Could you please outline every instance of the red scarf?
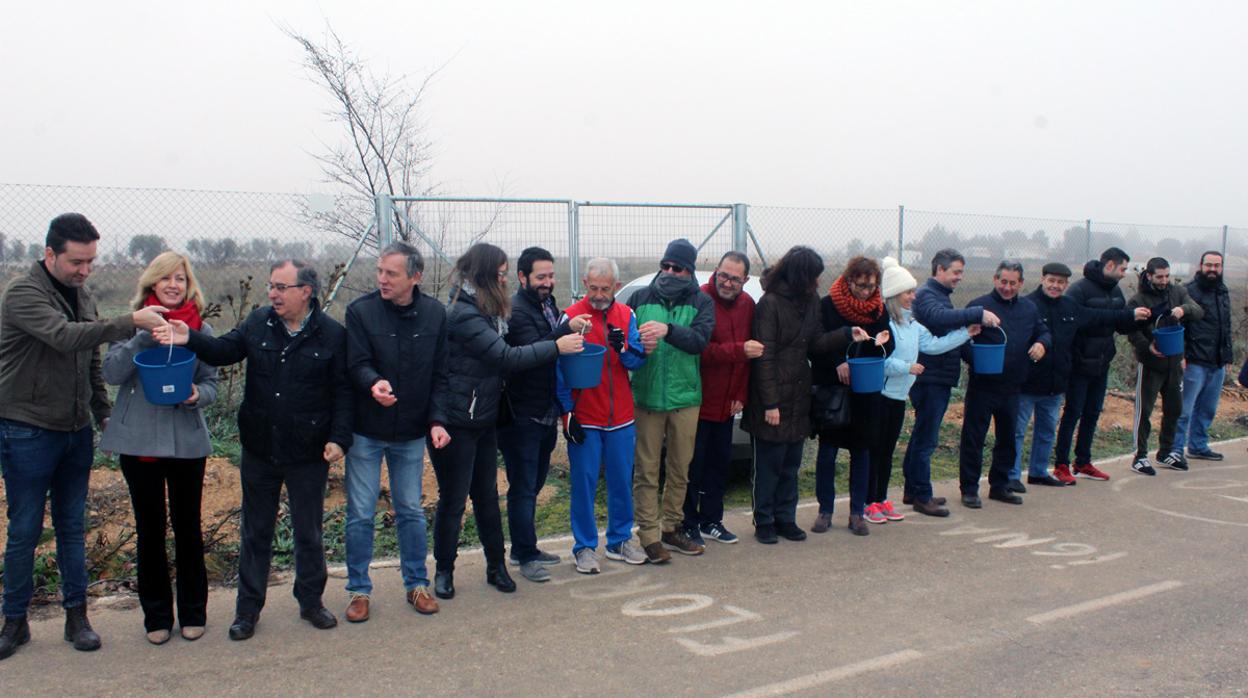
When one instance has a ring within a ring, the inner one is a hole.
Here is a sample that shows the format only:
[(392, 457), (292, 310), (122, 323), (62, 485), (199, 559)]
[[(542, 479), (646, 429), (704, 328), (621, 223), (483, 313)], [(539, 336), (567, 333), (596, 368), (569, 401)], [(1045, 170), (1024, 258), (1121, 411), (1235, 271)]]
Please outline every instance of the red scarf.
[[(190, 328), (198, 331), (202, 329), (203, 322), (196, 304), (192, 302), (184, 301), (181, 305), (176, 308), (171, 308), (163, 316), (168, 320), (180, 320), (186, 323)], [(150, 292), (144, 302), (144, 306), (163, 305), (157, 298), (154, 292)]]
[(878, 288), (869, 299), (862, 301), (853, 295), (844, 276), (837, 279), (829, 290), (829, 294), (837, 311), (849, 322), (859, 325), (864, 325), (876, 322), (881, 316), (883, 308), (883, 301)]

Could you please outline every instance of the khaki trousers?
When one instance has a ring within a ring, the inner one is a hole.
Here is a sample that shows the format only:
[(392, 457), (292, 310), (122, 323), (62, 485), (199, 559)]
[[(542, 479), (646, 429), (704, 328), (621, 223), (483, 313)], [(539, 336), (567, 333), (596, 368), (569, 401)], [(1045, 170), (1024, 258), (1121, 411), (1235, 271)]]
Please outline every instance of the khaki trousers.
[[(649, 411), (641, 408), (635, 408), (636, 446), (635, 454), (634, 493), (635, 519), (639, 529), (638, 536), (643, 547), (660, 541), (660, 534), (673, 531), (684, 521), (683, 508), (688, 481), (688, 468), (693, 455), (700, 407), (693, 406), (666, 412)], [(666, 479), (660, 507), (659, 490), (661, 458), (666, 438)]]

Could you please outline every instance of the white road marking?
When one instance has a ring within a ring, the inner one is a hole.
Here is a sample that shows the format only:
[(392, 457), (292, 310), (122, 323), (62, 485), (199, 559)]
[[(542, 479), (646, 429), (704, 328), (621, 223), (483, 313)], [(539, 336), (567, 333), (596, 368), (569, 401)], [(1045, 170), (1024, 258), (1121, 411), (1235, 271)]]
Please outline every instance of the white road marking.
[(671, 628), (666, 631), (671, 634), (688, 634), (733, 625), (738, 623), (762, 619), (761, 615), (753, 612), (730, 605), (725, 605), (722, 609), (728, 612), (730, 616), (719, 620), (696, 624)]
[(1085, 613), (1099, 610), (1115, 605), (1135, 601), (1159, 593), (1175, 589), (1184, 585), (1181, 581), (1170, 580), (1155, 584), (1087, 601), (1031, 616), (1025, 619), (1031, 623), (1039, 625), (1080, 615)]
[(760, 698), (772, 696), (779, 696), (810, 689), (865, 673), (893, 667), (923, 657), (923, 654), (915, 650), (908, 649), (843, 666), (757, 687), (749, 690), (729, 695), (725, 698)]
[(625, 616), (636, 617), (658, 617), (684, 614), (698, 611), (709, 607), (715, 602), (711, 597), (700, 594), (678, 593), (680, 594), (667, 594), (654, 597), (633, 600), (625, 604), (621, 610)]
[(787, 640), (798, 635), (797, 631), (785, 631), (769, 635), (751, 638), (742, 638), (731, 636), (725, 636), (720, 643), (715, 644), (698, 642), (689, 638), (676, 638), (676, 642), (694, 654), (703, 657), (712, 657), (735, 652), (742, 651), (773, 644)]

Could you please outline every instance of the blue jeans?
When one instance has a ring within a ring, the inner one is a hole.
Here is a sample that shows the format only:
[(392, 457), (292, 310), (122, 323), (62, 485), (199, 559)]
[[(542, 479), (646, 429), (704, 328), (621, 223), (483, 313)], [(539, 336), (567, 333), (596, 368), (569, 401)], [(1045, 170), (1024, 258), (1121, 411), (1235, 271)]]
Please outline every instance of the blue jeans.
[(1174, 452), (1183, 453), (1185, 445), (1189, 445), (1192, 452), (1209, 451), (1207, 430), (1213, 419), (1219, 403), (1221, 390), (1225, 377), (1225, 368), (1221, 366), (1214, 368), (1189, 362), (1183, 376), (1182, 397), (1182, 412), (1178, 422), (1173, 448)]
[(52, 521), (55, 532), (57, 563), (61, 578), (62, 606), (66, 608), (81, 606), (86, 602), (87, 577), (85, 547), (85, 505), (93, 456), (93, 432), (89, 426), (74, 432), (53, 431), (13, 420), (0, 419), (0, 467), (3, 471), (8, 509), (7, 543), (4, 555), (3, 615), (10, 618), (25, 615), (33, 595), (33, 578), (35, 551), (42, 534), (45, 507), (50, 495)]
[[(1054, 464), (1086, 465), (1091, 463), (1091, 448), (1107, 389), (1107, 372), (1096, 376), (1087, 376), (1075, 373), (1070, 376), (1066, 396), (1066, 401), (1059, 425), (1054, 454)], [(1072, 440), (1074, 440), (1074, 461), (1070, 461)], [(1076, 423), (1079, 431), (1076, 438)]]
[(586, 427), (584, 444), (568, 443), (571, 526), (575, 542), (573, 554), (582, 549), (597, 549), (598, 533), (595, 514), (595, 503), (600, 469), (605, 468), (608, 516), (606, 535), (607, 545), (616, 545), (631, 539), (634, 520), (633, 493), (634, 457), (636, 434), (634, 425), (609, 431)]
[(376, 508), (380, 491), (381, 460), (384, 453), (389, 475), (390, 497), (395, 513), (401, 572), (406, 590), (428, 585), (426, 561), (427, 553), (427, 522), (421, 503), (425, 438), (401, 442), (386, 442), (357, 434), (353, 434), (353, 444), (347, 455), (345, 483), (347, 492), (346, 555), (348, 574), (347, 591), (369, 595), (372, 590), (369, 568), (373, 555)]
[(915, 383), (910, 392), (910, 398), (915, 410), (915, 418), (903, 463), (905, 494), (913, 496), (916, 501), (929, 502), (933, 495), (931, 479), (931, 458), (938, 443), (940, 426), (950, 401), (951, 387), (925, 383)]
[(504, 460), (508, 479), (507, 512), (512, 547), (511, 557), (522, 563), (536, 559), (539, 553), (535, 528), (536, 498), (546, 481), (549, 470), (551, 454), (556, 444), (557, 430), (555, 424), (543, 425), (525, 417), (519, 417), (514, 423), (500, 429), (498, 433), (498, 446)]
[(1059, 416), (1059, 409), (1065, 395), (1059, 394), (1050, 396), (1021, 393), (1019, 397), (1015, 435), (1016, 453), (1014, 464), (1010, 474), (1010, 480), (1021, 480), (1024, 440), (1028, 424), (1034, 411), (1035, 423), (1028, 469), (1029, 476), (1044, 477), (1048, 475), (1048, 460), (1054, 444)]
[[(816, 496), (821, 514), (833, 514), (836, 495), (835, 481), (836, 473), (836, 460), (839, 448), (820, 438), (816, 460)], [(871, 461), (869, 449), (850, 450), (850, 468), (849, 479), (851, 515), (862, 515), (864, 511), (870, 483)]]

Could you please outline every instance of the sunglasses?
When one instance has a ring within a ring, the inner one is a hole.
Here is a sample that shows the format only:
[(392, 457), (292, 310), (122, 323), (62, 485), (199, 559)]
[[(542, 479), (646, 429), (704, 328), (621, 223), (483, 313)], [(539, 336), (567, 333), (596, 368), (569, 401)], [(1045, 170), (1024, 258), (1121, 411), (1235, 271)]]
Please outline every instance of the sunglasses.
[(680, 265), (667, 262), (662, 262), (660, 266), (662, 271), (668, 271), (674, 273), (681, 273), (686, 270)]

